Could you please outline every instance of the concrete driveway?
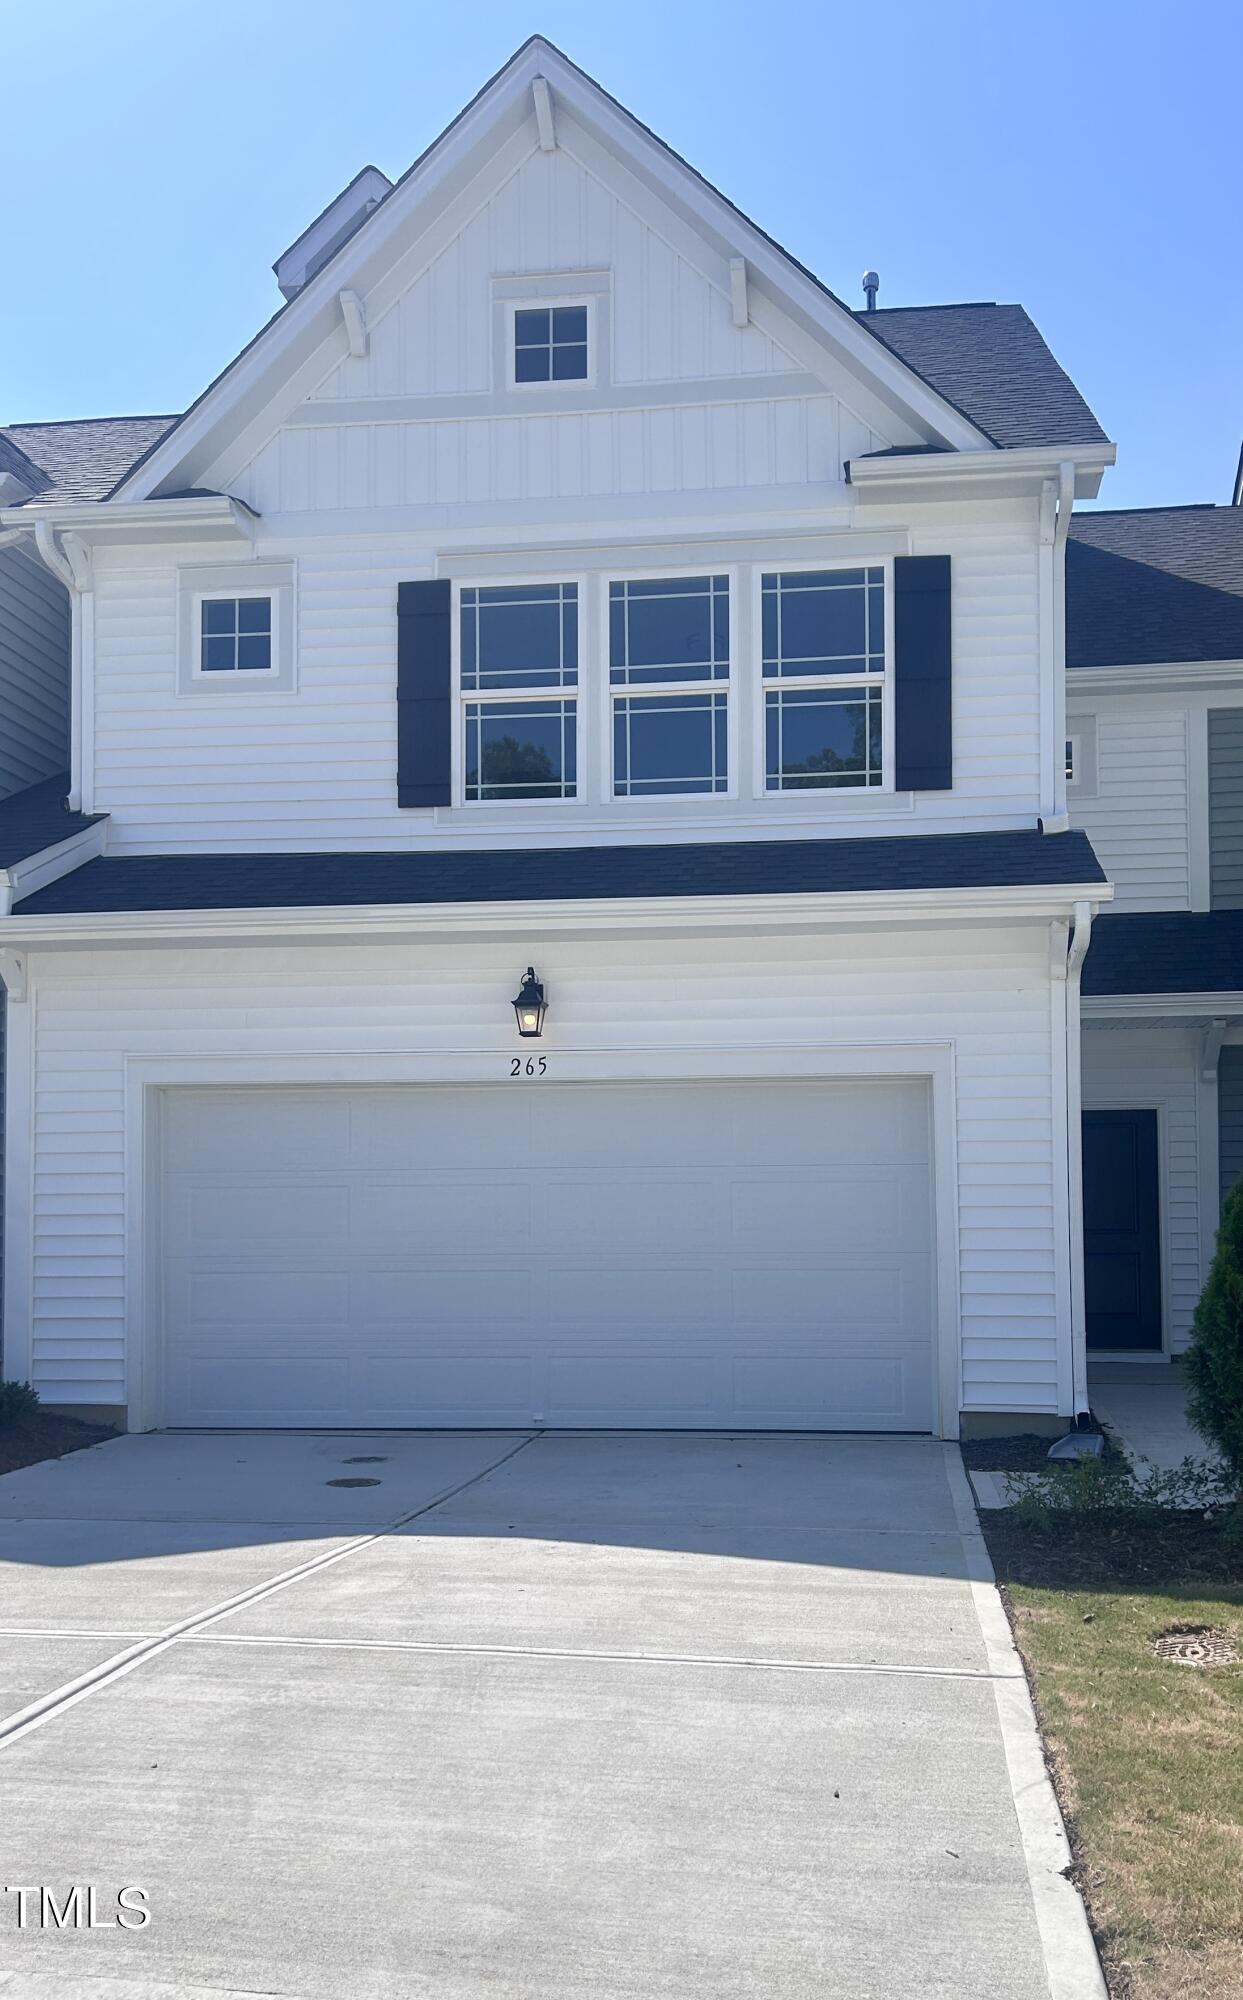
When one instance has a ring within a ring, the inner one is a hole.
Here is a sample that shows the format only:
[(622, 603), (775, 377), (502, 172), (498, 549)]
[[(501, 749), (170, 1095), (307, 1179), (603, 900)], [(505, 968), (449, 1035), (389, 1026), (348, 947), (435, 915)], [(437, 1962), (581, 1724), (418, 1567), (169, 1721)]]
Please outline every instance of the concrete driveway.
[[(1022, 2000), (1103, 1993), (1032, 1726), (1026, 1690), (988, 1573), (956, 1450), (929, 1441), (858, 1438), (491, 1434), (481, 1435), (162, 1435), (126, 1438), (0, 1481), (0, 1735), (0, 2000), (156, 2000), (236, 1993), (339, 1999), (671, 2000), (837, 1996)], [(72, 1885), (95, 1886), (97, 1928), (40, 1926), (42, 1888), (63, 1901)], [(115, 1924), (119, 1888), (143, 1888), (152, 1917), (141, 1929)]]

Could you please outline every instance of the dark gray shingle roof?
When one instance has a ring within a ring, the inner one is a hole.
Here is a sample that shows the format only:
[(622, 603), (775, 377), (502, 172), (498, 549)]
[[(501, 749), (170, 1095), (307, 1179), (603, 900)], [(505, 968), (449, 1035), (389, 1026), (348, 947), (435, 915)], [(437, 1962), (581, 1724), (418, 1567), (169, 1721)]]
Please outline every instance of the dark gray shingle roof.
[(1107, 437), (1076, 387), (1058, 363), (1026, 311), (1017, 304), (974, 303), (858, 311), (856, 318), (1001, 447), (1104, 443)]
[(22, 860), (60, 843), (95, 824), (97, 819), (67, 811), (64, 802), (71, 783), (67, 771), (0, 800), (0, 868), (7, 868)]
[(43, 482), (31, 498), (38, 501), (96, 500), (104, 497), (133, 463), (177, 421), (174, 415), (71, 420), (60, 422), (14, 424), (0, 429), (0, 447), (13, 446), (43, 474)]
[(1096, 920), (1083, 970), (1082, 992), (1095, 997), (1155, 993), (1243, 991), (1243, 910), (1205, 912), (1109, 913)]
[(18, 904), (22, 915), (222, 909), (648, 897), (857, 892), (892, 890), (1095, 884), (1106, 879), (1085, 834), (1076, 831), (1046, 836), (1034, 830), (1005, 833), (563, 849), (407, 853), (212, 854), (99, 858)]
[(1243, 508), (1207, 505), (1074, 514), (1066, 554), (1067, 618), (1067, 663), (1072, 667), (1155, 664), (1186, 661), (1243, 660)]

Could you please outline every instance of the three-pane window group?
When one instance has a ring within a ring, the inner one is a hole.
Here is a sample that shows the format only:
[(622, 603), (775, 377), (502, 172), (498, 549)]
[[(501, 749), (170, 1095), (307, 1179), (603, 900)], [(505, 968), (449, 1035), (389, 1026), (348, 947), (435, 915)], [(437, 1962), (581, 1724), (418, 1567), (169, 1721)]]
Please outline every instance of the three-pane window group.
[[(761, 624), (766, 788), (771, 791), (880, 786), (883, 774), (884, 572), (879, 567), (767, 573), (761, 579)], [(721, 793), (729, 789), (730, 593), (726, 575), (617, 580), (608, 585), (608, 696), (614, 796), (635, 798)], [(578, 784), (579, 592), (575, 583), (463, 587), (460, 602), (460, 676), (466, 801), (574, 798)]]

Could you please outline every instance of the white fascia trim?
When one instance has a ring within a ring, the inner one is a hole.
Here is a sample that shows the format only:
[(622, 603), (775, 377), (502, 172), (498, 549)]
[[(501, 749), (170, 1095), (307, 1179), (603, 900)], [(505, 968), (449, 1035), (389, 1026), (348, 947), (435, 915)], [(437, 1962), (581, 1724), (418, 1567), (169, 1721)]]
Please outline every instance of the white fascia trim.
[(244, 503), (224, 495), (207, 495), (173, 499), (154, 499), (131, 502), (120, 501), (64, 502), (0, 511), (0, 527), (34, 527), (43, 520), (56, 531), (68, 529), (94, 543), (111, 538), (133, 538), (135, 530), (143, 538), (170, 536), (181, 539), (204, 533), (252, 542), (258, 515)]
[(831, 925), (876, 927), (917, 922), (940, 928), (962, 921), (1041, 920), (1067, 916), (1078, 902), (1096, 910), (1113, 892), (1104, 884), (973, 889), (758, 896), (612, 898), (405, 905), (365, 905), (158, 912), (89, 913), (11, 918), (2, 933), (5, 942), (33, 945), (228, 938), (253, 940), (446, 933), (560, 933), (596, 930), (689, 930), (822, 929)]
[(1134, 1017), (1138, 1022), (1149, 1020), (1159, 1023), (1164, 1017), (1183, 1018), (1194, 1015), (1208, 1020), (1243, 1015), (1243, 991), (1208, 991), (1146, 994), (1102, 995), (1086, 997), (1081, 1001), (1084, 1017)]
[(1155, 663), (1134, 666), (1112, 665), (1092, 668), (1067, 667), (1067, 697), (1077, 694), (1126, 693), (1142, 690), (1151, 692), (1163, 691), (1167, 683), (1171, 691), (1189, 692), (1201, 683), (1211, 687), (1243, 683), (1243, 660), (1221, 661), (1194, 661)]
[(107, 819), (105, 815), (93, 826), (83, 829), (61, 842), (28, 855), (0, 870), (0, 917), (10, 917), (13, 905), (106, 851)]
[(1030, 480), (1034, 491), (1047, 479), (1061, 480), (1063, 466), (1071, 467), (1077, 494), (1097, 485), (1104, 471), (1116, 461), (1116, 448), (1112, 443), (1070, 446), (1017, 447), (985, 452), (912, 453), (882, 457), (857, 457), (848, 461), (850, 484), (863, 492), (926, 488), (934, 498), (939, 489), (969, 477), (973, 480), (995, 483)]
[[(750, 274), (853, 368), (875, 381), (887, 400), (912, 412), (917, 424), (959, 451), (995, 452), (992, 441), (856, 320), (850, 310), (806, 274), (755, 225), (547, 43), (535, 38), (449, 127), (333, 257), (229, 365), (219, 379), (123, 483), (116, 498), (139, 499), (151, 494), (201, 448), (235, 405), (272, 375), (271, 397), (278, 400), (290, 350), (301, 348), (303, 359), (340, 327), (339, 293), (345, 286), (367, 296), (366, 273), (424, 206), (429, 210), (452, 180), (479, 170), (486, 147), (496, 148), (530, 122), (533, 148), (538, 145), (531, 87), (540, 76), (610, 151), (707, 236), (725, 260), (744, 254)], [(210, 455), (218, 456), (224, 445), (217, 439)]]

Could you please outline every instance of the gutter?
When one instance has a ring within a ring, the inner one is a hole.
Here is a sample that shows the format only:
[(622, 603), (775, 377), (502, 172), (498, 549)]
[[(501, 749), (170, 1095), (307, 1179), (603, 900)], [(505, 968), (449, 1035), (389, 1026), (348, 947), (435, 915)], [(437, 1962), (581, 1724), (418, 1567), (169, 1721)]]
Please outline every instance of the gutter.
[(1085, 901), (1075, 901), (1066, 962), (1066, 999), (1065, 1020), (1068, 1121), (1067, 1126), (1067, 1178), (1070, 1222), (1071, 1366), (1074, 1420), (1077, 1426), (1088, 1418), (1090, 1407), (1087, 1381), (1084, 1252), (1081, 1087), (1082, 1056), (1080, 991), (1082, 966), (1092, 937), (1092, 905)]
[(174, 940), (205, 943), (355, 936), (562, 934), (612, 927), (620, 931), (665, 931), (692, 923), (699, 930), (822, 929), (827, 925), (867, 928), (919, 923), (942, 927), (948, 922), (1066, 920), (1068, 907), (1083, 908), (1113, 899), (1111, 886), (1104, 883), (866, 892), (798, 892), (785, 894), (566, 898), (527, 901), (293, 906), (13, 915), (5, 926), (5, 940), (43, 947)]
[(70, 713), (71, 780), (67, 806), (72, 812), (90, 811), (83, 798), (91, 788), (83, 783), (83, 771), (89, 769), (83, 744), (84, 690), (88, 685), (93, 708), (94, 630), (93, 575), (89, 550), (77, 535), (70, 535), (64, 543), (58, 540), (56, 529), (48, 518), (38, 515), (32, 520), (38, 556), (69, 592), (71, 607)]

